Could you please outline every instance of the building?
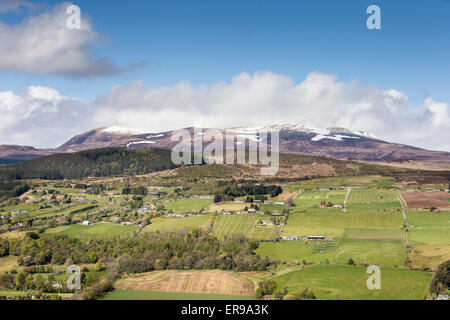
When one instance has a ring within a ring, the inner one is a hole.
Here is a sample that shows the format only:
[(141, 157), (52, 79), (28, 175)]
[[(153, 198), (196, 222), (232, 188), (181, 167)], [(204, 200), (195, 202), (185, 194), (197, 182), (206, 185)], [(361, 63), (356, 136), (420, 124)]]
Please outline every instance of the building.
[(280, 216), (283, 214), (278, 211), (274, 211), (270, 214), (273, 216)]
[(299, 240), (299, 237), (297, 236), (285, 236), (281, 238), (282, 240), (295, 241)]
[(325, 236), (321, 236), (323, 235), (319, 236), (308, 236), (307, 239), (310, 240), (324, 240), (325, 238)]
[(84, 221), (83, 220), (82, 225), (91, 225), (93, 224), (89, 221)]
[(148, 213), (149, 209), (148, 207), (142, 207), (138, 209), (138, 212), (143, 213)]
[(272, 221), (263, 221), (262, 224), (266, 226), (272, 226), (276, 224)]

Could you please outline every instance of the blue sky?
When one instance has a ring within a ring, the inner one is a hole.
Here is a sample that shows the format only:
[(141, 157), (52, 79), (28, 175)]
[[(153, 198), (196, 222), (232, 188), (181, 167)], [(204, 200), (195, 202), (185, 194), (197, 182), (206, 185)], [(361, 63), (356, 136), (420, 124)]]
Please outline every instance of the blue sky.
[[(15, 90), (36, 82), (58, 88), (64, 94), (90, 99), (114, 85), (140, 79), (150, 86), (173, 85), (184, 79), (196, 84), (228, 81), (234, 75), (244, 71), (251, 72), (266, 70), (291, 76), (300, 81), (312, 70), (336, 74), (343, 80), (354, 78), (365, 84), (386, 88), (395, 88), (406, 93), (413, 102), (418, 103), (428, 94), (439, 100), (450, 101), (450, 59), (450, 42), (448, 36), (450, 32), (450, 1), (437, 0), (425, 1), (237, 1), (230, 0), (222, 1), (159, 1), (137, 0), (131, 1), (81, 0), (73, 2), (82, 9), (82, 16), (88, 15), (102, 40), (93, 47), (97, 56), (110, 56), (120, 66), (135, 61), (148, 61), (147, 66), (130, 73), (91, 79), (70, 79), (54, 76), (7, 73), (2, 72), (0, 76), (0, 87)], [(382, 30), (368, 30), (364, 22), (369, 15), (364, 12), (370, 3), (380, 5), (382, 16)], [(10, 13), (0, 18), (9, 23), (18, 23), (28, 12)], [(62, 1), (46, 1), (48, 7)]]
[[(98, 0), (59, 1), (1, 0), (0, 6), (0, 115), (4, 120), (0, 127), (0, 143), (32, 144), (38, 146), (55, 146), (83, 130), (106, 125), (130, 126), (149, 131), (154, 131), (192, 125), (193, 121), (200, 120), (215, 126), (255, 125), (296, 121), (311, 126), (343, 126), (358, 130), (370, 131), (380, 138), (433, 149), (450, 150), (450, 80), (450, 0), (389, 0), (303, 1), (195, 0), (171, 1), (134, 0), (124, 1)], [(65, 10), (72, 2), (81, 8), (82, 30), (68, 30), (65, 25), (67, 17)], [(381, 30), (368, 30), (366, 8), (373, 3), (381, 8)]]

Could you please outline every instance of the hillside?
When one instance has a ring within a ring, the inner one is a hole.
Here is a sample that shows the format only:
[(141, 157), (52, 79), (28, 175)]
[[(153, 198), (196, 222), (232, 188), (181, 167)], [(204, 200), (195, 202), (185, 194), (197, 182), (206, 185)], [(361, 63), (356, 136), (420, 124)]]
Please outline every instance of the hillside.
[[(264, 128), (279, 130), (280, 153), (291, 154), (298, 154), (329, 157), (337, 159), (350, 159), (371, 162), (389, 162), (394, 165), (415, 168), (450, 170), (450, 153), (441, 151), (431, 151), (410, 146), (381, 140), (368, 133), (341, 128), (331, 128), (325, 129), (309, 128), (298, 125), (275, 125)], [(20, 160), (26, 160), (52, 154), (77, 152), (87, 150), (114, 147), (120, 147), (130, 149), (149, 149), (154, 148), (171, 149), (178, 143), (171, 140), (173, 131), (150, 133), (139, 132), (124, 128), (113, 127), (95, 129), (73, 137), (57, 148), (51, 149), (36, 149), (32, 147), (10, 146), (0, 146), (0, 163), (11, 163)], [(228, 128), (221, 131), (230, 134), (239, 148), (251, 149), (250, 141), (270, 144), (270, 140), (264, 142), (258, 132), (259, 128)], [(196, 141), (203, 140), (205, 130), (194, 132), (195, 128), (186, 128), (190, 133), (192, 138)], [(204, 147), (209, 144), (209, 141), (201, 141), (200, 144)]]
[(177, 167), (172, 163), (170, 150), (155, 149), (145, 150), (129, 150), (122, 148), (104, 148), (73, 153), (61, 154), (48, 156), (22, 162), (8, 166), (0, 167), (0, 176), (3, 180), (14, 179), (73, 179), (91, 176), (102, 177), (116, 175), (127, 175), (140, 174), (170, 169)]

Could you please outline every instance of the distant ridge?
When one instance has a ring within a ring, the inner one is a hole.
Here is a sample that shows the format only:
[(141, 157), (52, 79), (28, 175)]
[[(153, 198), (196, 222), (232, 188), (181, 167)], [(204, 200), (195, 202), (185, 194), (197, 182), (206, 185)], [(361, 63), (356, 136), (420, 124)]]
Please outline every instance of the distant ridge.
[[(441, 151), (432, 151), (401, 144), (388, 142), (378, 139), (371, 133), (336, 127), (324, 129), (295, 124), (276, 125), (255, 127), (237, 127), (227, 128), (227, 131), (232, 133), (236, 137), (258, 140), (259, 136), (257, 131), (263, 129), (279, 130), (280, 144), (280, 152), (285, 153), (322, 156), (338, 159), (349, 159), (373, 162), (396, 162), (415, 161), (450, 164), (450, 153)], [(37, 149), (28, 146), (0, 145), (0, 159), (4, 162), (15, 160), (26, 160), (53, 154), (76, 152), (86, 150), (115, 147), (120, 147), (132, 149), (153, 148), (170, 149), (177, 143), (171, 141), (171, 135), (173, 131), (155, 132), (144, 132), (116, 126), (93, 129), (75, 136), (57, 148), (51, 149)], [(193, 137), (194, 128), (187, 128)], [(202, 135), (196, 135), (194, 139), (202, 139)]]

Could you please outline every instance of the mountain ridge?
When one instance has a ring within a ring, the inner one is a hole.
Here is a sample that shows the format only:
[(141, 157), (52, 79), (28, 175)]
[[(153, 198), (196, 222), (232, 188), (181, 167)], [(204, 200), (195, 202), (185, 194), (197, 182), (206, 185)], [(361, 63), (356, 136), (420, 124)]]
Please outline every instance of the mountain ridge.
[[(261, 141), (261, 137), (258, 132), (263, 129), (279, 130), (279, 147), (280, 153), (322, 156), (338, 159), (349, 159), (372, 162), (389, 162), (422, 161), (450, 163), (450, 153), (443, 151), (434, 151), (382, 140), (367, 132), (335, 127), (323, 129), (294, 124), (275, 125), (254, 127), (234, 127), (215, 130), (224, 130), (232, 135), (234, 139), (246, 139), (246, 141)], [(0, 159), (7, 159), (27, 160), (53, 154), (70, 153), (87, 150), (115, 147), (123, 147), (131, 149), (152, 148), (172, 149), (179, 142), (173, 142), (171, 138), (172, 133), (176, 131), (148, 132), (134, 130), (115, 126), (92, 129), (73, 137), (57, 148), (37, 149), (31, 146), (5, 145), (0, 145)], [(202, 139), (206, 129), (185, 128), (196, 141), (201, 140), (203, 146), (210, 144)], [(245, 148), (250, 148), (250, 144), (245, 144)], [(236, 142), (237, 149), (240, 143)]]

